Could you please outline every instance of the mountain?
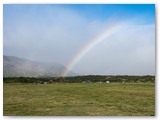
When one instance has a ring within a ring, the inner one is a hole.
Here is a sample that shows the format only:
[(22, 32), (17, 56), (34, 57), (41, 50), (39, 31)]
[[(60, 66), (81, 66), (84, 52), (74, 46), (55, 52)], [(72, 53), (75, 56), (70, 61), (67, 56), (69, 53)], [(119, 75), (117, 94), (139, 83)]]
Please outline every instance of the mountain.
[[(50, 63), (34, 61), (17, 57), (12, 56), (8, 56), (4, 55), (3, 58), (3, 77), (59, 77), (63, 71), (66, 67), (60, 64), (56, 63)], [(72, 71), (70, 71), (68, 75), (69, 76), (73, 76), (78, 75)]]

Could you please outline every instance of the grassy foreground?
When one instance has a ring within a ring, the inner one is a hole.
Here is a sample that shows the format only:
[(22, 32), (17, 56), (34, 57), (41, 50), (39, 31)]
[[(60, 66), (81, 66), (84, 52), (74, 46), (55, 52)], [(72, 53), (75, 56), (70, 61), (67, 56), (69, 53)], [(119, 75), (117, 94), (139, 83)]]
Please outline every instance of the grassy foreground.
[(62, 84), (64, 83), (48, 84), (28, 84), (8, 83), (4, 83), (3, 87), (3, 115), (6, 116), (155, 116), (155, 83), (128, 83), (124, 84), (120, 83), (103, 84), (97, 83), (88, 84), (78, 83), (68, 83)]

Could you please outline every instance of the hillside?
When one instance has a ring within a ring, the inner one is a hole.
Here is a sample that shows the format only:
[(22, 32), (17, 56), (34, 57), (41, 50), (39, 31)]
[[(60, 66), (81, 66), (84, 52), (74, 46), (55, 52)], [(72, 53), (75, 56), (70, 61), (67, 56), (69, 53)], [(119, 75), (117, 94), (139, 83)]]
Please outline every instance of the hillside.
[[(65, 68), (66, 67), (58, 63), (50, 63), (34, 61), (26, 59), (16, 57), (12, 56), (3, 56), (3, 76), (6, 77), (56, 77), (60, 76), (60, 75)], [(73, 76), (77, 74), (71, 71), (70, 70), (69, 76)]]

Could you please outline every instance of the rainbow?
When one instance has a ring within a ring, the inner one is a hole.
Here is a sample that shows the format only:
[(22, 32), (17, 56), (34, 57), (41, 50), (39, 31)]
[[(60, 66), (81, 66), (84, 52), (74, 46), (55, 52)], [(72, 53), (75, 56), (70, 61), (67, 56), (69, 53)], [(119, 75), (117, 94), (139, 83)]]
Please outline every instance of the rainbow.
[(107, 39), (108, 38), (118, 30), (121, 28), (122, 24), (123, 23), (116, 23), (113, 25), (109, 25), (102, 33), (97, 36), (87, 44), (78, 51), (77, 53), (70, 61), (67, 65), (67, 68), (62, 72), (61, 76), (67, 76), (68, 72), (73, 69), (73, 68), (86, 54), (97, 45), (101, 42)]

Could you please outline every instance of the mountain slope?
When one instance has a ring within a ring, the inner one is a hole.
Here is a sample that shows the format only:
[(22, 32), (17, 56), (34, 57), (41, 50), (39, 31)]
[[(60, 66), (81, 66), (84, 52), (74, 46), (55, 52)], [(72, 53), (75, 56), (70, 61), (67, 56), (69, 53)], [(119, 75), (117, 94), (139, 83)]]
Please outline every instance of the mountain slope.
[[(3, 76), (6, 77), (56, 77), (60, 76), (60, 75), (65, 68), (66, 67), (62, 65), (57, 63), (49, 63), (33, 61), (25, 59), (12, 56), (3, 56)], [(70, 71), (69, 76), (75, 76), (76, 74), (74, 72)]]

